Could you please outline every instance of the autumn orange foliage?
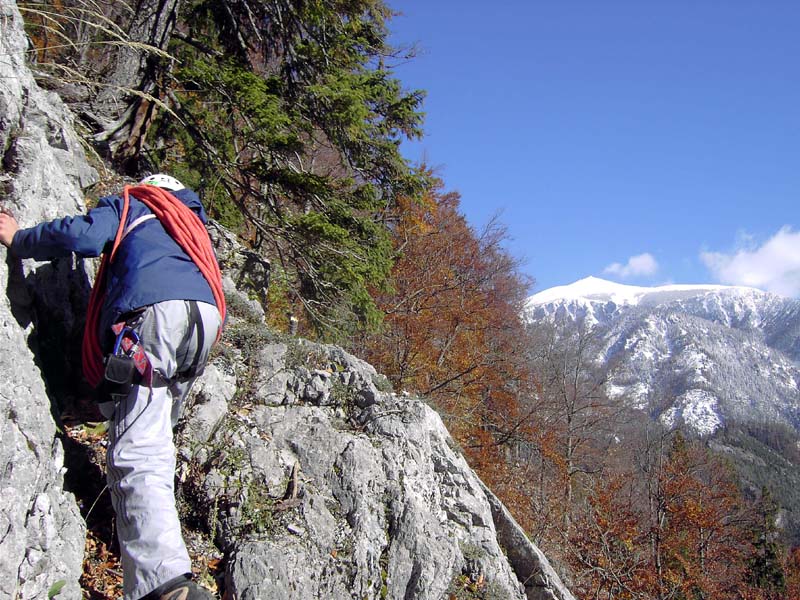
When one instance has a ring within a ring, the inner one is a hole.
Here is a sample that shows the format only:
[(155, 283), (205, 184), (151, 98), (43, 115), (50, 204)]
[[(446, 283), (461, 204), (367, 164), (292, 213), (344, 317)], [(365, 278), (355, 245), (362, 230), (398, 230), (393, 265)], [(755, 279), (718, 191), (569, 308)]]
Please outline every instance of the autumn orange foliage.
[(787, 600), (795, 598), (788, 590), (760, 589), (751, 577), (753, 513), (736, 488), (730, 468), (700, 443), (687, 441), (678, 434), (665, 434), (635, 449), (637, 459), (631, 461), (627, 470), (615, 469), (596, 481), (586, 495), (585, 510), (577, 511), (576, 522), (568, 538), (569, 562), (577, 576), (574, 591), (579, 598), (612, 598), (645, 600), (688, 599), (701, 598), (725, 600)]
[(426, 396), (440, 408), (450, 430), (478, 463), (495, 461), (494, 435), (518, 415), (518, 390), (508, 383), (523, 379), (521, 358), (523, 325), (520, 317), (527, 290), (526, 280), (517, 272), (517, 265), (501, 246), (506, 232), (494, 222), (476, 234), (459, 211), (459, 195), (433, 189), (419, 199), (404, 199), (398, 205), (393, 226), (395, 246), (398, 257), (392, 276), (393, 293), (379, 295), (379, 305), (386, 315), (382, 332), (362, 340), (365, 356), (387, 375), (397, 389), (410, 391)]
[[(440, 182), (420, 198), (403, 198), (390, 218), (396, 254), (390, 292), (375, 293), (385, 319), (381, 331), (353, 340), (354, 351), (364, 356), (391, 380), (396, 390), (422, 395), (438, 409), (450, 431), (479, 475), (495, 491), (535, 542), (540, 544), (567, 577), (577, 598), (651, 600), (684, 599), (799, 600), (800, 576), (788, 577), (785, 594), (771, 595), (748, 582), (748, 561), (753, 554), (750, 514), (728, 467), (700, 443), (663, 431), (657, 435), (641, 434), (641, 423), (628, 429), (626, 444), (619, 443), (620, 428), (630, 416), (622, 405), (604, 395), (604, 374), (596, 370), (592, 329), (532, 329), (522, 318), (529, 283), (504, 248), (505, 230), (494, 221), (480, 232), (470, 227), (459, 209), (459, 195), (442, 191)], [(786, 559), (785, 569), (800, 565), (800, 551)]]

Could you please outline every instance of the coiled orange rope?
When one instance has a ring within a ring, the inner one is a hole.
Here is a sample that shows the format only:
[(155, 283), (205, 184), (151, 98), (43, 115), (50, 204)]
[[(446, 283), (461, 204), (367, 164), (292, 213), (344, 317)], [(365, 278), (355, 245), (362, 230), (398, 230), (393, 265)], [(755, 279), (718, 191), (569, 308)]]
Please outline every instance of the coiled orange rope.
[(106, 295), (106, 274), (108, 266), (114, 259), (125, 229), (130, 200), (130, 193), (147, 206), (160, 221), (165, 229), (196, 264), (209, 284), (223, 323), (225, 321), (226, 307), (222, 286), (221, 273), (206, 229), (199, 217), (189, 208), (172, 195), (164, 190), (153, 185), (127, 186), (123, 189), (123, 209), (111, 254), (104, 254), (90, 296), (82, 347), (83, 373), (89, 384), (96, 388), (104, 377), (103, 354), (98, 333), (100, 314)]

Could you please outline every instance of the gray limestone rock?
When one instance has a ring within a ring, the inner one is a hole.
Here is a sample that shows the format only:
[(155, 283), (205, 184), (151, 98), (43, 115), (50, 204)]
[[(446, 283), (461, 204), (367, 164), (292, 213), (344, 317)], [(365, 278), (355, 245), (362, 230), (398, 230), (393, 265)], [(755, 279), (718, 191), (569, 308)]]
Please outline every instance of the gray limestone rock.
[(289, 371), (284, 368), (287, 349), (286, 344), (279, 343), (264, 346), (254, 357), (256, 367), (253, 396), (254, 401), (268, 405), (280, 405), (284, 403), (287, 397), (287, 386), (291, 378)]
[[(81, 323), (84, 305), (72, 301), (74, 292), (88, 288), (88, 277), (81, 264), (68, 259), (49, 264), (7, 258), (5, 248), (0, 250), (5, 260), (0, 268), (0, 288), (7, 291), (0, 299), (0, 413), (0, 488), (0, 558), (0, 599), (45, 598), (60, 588), (60, 598), (79, 598), (84, 544), (84, 525), (73, 495), (64, 491), (63, 474), (64, 455), (53, 416), (58, 410), (47, 393), (47, 387), (56, 388), (69, 373), (69, 360), (63, 356), (63, 338)], [(24, 227), (46, 218), (73, 213), (83, 209), (81, 186), (96, 180), (96, 172), (89, 166), (72, 128), (70, 117), (58, 97), (39, 89), (25, 63), (26, 39), (15, 3), (0, 1), (0, 150), (4, 169), (0, 177), (0, 208), (10, 210)], [(60, 362), (46, 386), (40, 367), (45, 368)]]
[[(548, 563), (457, 451), (439, 416), (421, 400), (379, 391), (375, 385), (375, 369), (338, 348), (298, 341), (265, 344), (256, 354), (253, 400), (237, 397), (224, 423), (196, 456), (193, 472), (206, 472), (200, 503), (210, 507), (206, 523), (229, 558), (225, 588), (236, 599), (362, 599), (397, 598), (441, 600), (468, 582), (482, 582), (484, 597), (500, 599), (574, 600)], [(292, 388), (301, 390), (294, 403), (282, 402)], [(188, 416), (185, 427), (191, 428), (197, 416)], [(367, 391), (371, 402), (362, 402)]]
[(207, 367), (202, 377), (198, 379), (194, 386), (191, 405), (186, 408), (192, 415), (191, 424), (186, 428), (193, 444), (202, 444), (208, 441), (222, 423), (228, 411), (228, 405), (236, 393), (236, 381), (235, 376), (212, 364)]

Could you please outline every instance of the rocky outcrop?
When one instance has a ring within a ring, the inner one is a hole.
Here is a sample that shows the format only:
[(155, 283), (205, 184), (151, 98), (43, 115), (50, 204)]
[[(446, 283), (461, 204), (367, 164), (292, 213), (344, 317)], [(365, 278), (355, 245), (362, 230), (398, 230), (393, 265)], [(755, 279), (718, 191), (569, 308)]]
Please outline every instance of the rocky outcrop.
[[(7, 257), (0, 271), (0, 286), (6, 292), (0, 300), (0, 490), (0, 600), (45, 598), (58, 592), (65, 598), (80, 598), (79, 580), (84, 550), (84, 524), (72, 494), (64, 491), (63, 474), (64, 455), (56, 424), (58, 411), (47, 390), (66, 376), (63, 369), (51, 372), (52, 380), (43, 376), (43, 367), (55, 353), (63, 353), (63, 346), (53, 341), (76, 327), (72, 307), (85, 305), (86, 273), (71, 260), (42, 264)], [(3, 157), (0, 178), (0, 208), (13, 212), (23, 225), (83, 209), (80, 185), (90, 184), (93, 175), (71, 126), (69, 116), (58, 97), (40, 90), (25, 65), (27, 42), (15, 3), (0, 2), (0, 151)], [(45, 324), (36, 315), (49, 314)]]
[[(191, 407), (179, 430), (179, 500), (188, 524), (211, 538), (224, 555), (226, 596), (235, 600), (292, 599), (410, 599), (471, 598), (571, 600), (572, 596), (501, 504), (470, 469), (436, 413), (420, 399), (392, 393), (387, 381), (366, 363), (338, 348), (276, 335), (264, 327), (262, 307), (236, 288), (258, 268), (261, 281), (251, 295), (264, 293), (269, 268), (242, 249), (228, 233), (215, 225), (211, 231), (224, 266), (231, 318), (211, 364), (195, 387)], [(0, 283), (7, 292), (0, 300), (0, 486), (0, 599), (81, 598), (80, 578), (86, 532), (77, 503), (64, 484), (64, 452), (59, 427), (61, 411), (79, 391), (76, 352), (78, 346), (91, 275), (90, 265), (68, 258), (41, 264), (6, 256)], [(57, 97), (38, 88), (25, 65), (26, 40), (15, 4), (0, 0), (0, 208), (12, 211), (23, 226), (84, 210), (82, 190), (96, 179), (72, 130), (69, 114)]]
[[(388, 392), (385, 381), (371, 366), (335, 347), (261, 334), (254, 323), (235, 322), (227, 334), (237, 345), (215, 360), (198, 395), (200, 406), (186, 419), (182, 447), (185, 468), (181, 476), (192, 490), (190, 504), (203, 507), (204, 524), (230, 558), (226, 587), (236, 599), (283, 598), (411, 598), (437, 600), (442, 598), (571, 599), (541, 553), (533, 547), (502, 505), (469, 468), (436, 413), (421, 400)], [(258, 346), (253, 362), (244, 371), (238, 357), (240, 349)], [(225, 399), (226, 408), (209, 409), (209, 403)], [(455, 595), (466, 590), (476, 595)]]

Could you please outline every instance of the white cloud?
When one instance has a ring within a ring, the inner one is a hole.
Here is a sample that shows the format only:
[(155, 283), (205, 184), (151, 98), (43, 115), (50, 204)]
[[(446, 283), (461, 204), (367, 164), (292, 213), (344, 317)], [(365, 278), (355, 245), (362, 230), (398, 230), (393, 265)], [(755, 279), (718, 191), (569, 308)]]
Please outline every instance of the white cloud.
[(645, 253), (630, 257), (625, 265), (618, 263), (613, 263), (604, 269), (604, 273), (618, 276), (622, 278), (627, 278), (635, 276), (649, 276), (655, 274), (658, 270), (658, 264), (654, 257), (649, 253)]
[(732, 254), (716, 252), (701, 252), (700, 259), (720, 283), (755, 287), (786, 296), (795, 297), (800, 296), (800, 232), (796, 232), (786, 225), (760, 247), (750, 244)]

